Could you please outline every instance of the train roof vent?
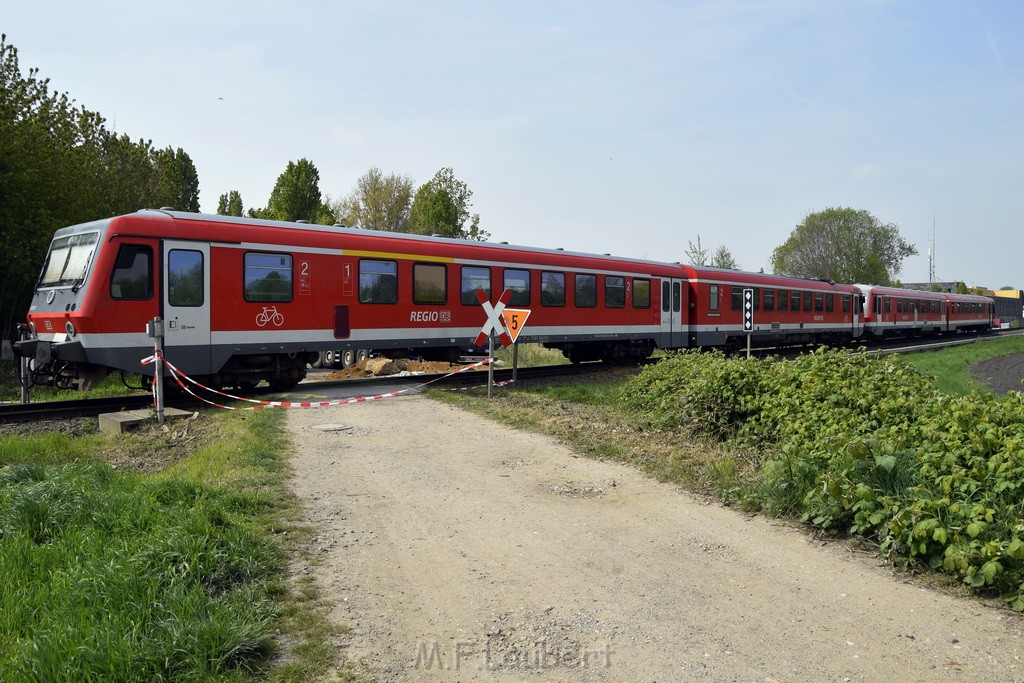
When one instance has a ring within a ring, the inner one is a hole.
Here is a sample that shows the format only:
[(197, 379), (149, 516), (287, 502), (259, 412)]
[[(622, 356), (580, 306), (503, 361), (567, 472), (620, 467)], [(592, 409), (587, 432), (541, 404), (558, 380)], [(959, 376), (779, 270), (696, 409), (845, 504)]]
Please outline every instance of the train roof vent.
[(436, 238), (442, 238), (445, 236), (439, 233), (434, 233), (430, 236)]
[(175, 209), (174, 207), (168, 206), (159, 207), (161, 211), (174, 211)]
[(309, 224), (309, 221), (304, 219), (299, 219), (294, 222), (301, 224)]
[(556, 248), (557, 251), (564, 251), (564, 248), (560, 247)]
[(510, 244), (506, 241), (502, 241), (498, 243), (504, 245), (506, 245)]
[(344, 223), (339, 222), (335, 222), (332, 227), (344, 228), (347, 227)]

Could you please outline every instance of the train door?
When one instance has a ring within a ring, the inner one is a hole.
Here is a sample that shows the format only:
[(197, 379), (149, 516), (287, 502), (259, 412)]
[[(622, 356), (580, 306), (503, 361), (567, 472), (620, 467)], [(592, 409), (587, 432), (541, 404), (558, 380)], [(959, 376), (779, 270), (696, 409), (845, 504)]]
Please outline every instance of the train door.
[(661, 335), (663, 348), (678, 348), (686, 346), (687, 331), (684, 321), (684, 316), (686, 307), (684, 299), (685, 295), (684, 280), (676, 278), (667, 278), (662, 280), (661, 313)]
[(164, 243), (163, 260), (164, 285), (162, 298), (164, 325), (164, 343), (165, 353), (169, 361), (185, 374), (207, 374), (211, 373), (210, 254), (209, 243), (172, 241), (167, 239)]

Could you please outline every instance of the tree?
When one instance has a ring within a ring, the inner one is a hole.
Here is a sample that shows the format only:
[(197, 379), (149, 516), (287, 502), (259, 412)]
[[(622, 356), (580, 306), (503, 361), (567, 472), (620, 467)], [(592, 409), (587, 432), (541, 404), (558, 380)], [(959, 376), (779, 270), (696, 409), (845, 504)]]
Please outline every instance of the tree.
[(867, 211), (848, 208), (829, 208), (822, 211), (808, 214), (802, 223), (798, 224), (785, 243), (775, 249), (772, 255), (772, 265), (775, 273), (842, 282), (887, 285), (895, 284), (904, 259), (918, 253), (915, 247), (901, 238), (896, 224), (884, 224)]
[(455, 178), (453, 170), (448, 166), (438, 171), (433, 178), (418, 189), (413, 200), (409, 216), (410, 232), (421, 234), (439, 234), (449, 237), (486, 241), (490, 234), (479, 229), (479, 214), (470, 214), (472, 192), (464, 182)]
[(220, 195), (218, 202), (217, 215), (237, 216), (239, 217), (243, 216), (243, 205), (239, 191), (232, 190), (227, 193)]
[(731, 253), (725, 246), (719, 246), (711, 260), (709, 265), (714, 268), (738, 270), (741, 268)]
[(406, 232), (409, 227), (409, 214), (412, 197), (413, 182), (410, 176), (393, 174), (385, 176), (378, 167), (372, 167), (358, 179), (356, 189), (335, 207), (335, 214), (342, 223), (367, 229)]
[(696, 245), (692, 242), (688, 240), (688, 247), (684, 252), (689, 264), (697, 266), (706, 266), (708, 261), (708, 250), (702, 246), (700, 235), (698, 233)]
[(181, 148), (174, 149), (167, 147), (166, 149), (155, 151), (153, 157), (158, 176), (158, 191), (162, 199), (161, 205), (171, 206), (180, 211), (199, 212), (199, 181), (195, 166), (188, 154)]
[(293, 222), (303, 220), (313, 223), (330, 224), (334, 222), (333, 212), (322, 201), (319, 186), (319, 173), (316, 167), (308, 160), (304, 158), (294, 162), (289, 162), (284, 172), (279, 176), (271, 194), (268, 205), (265, 209), (250, 209), (249, 213), (250, 217)]

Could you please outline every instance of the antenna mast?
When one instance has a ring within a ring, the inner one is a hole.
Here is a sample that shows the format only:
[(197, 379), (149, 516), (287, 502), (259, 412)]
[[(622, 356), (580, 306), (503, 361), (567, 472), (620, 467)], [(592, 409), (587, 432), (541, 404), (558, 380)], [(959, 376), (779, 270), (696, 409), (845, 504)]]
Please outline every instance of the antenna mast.
[(933, 213), (933, 227), (931, 239), (931, 244), (928, 255), (929, 263), (929, 283), (935, 283), (935, 217)]

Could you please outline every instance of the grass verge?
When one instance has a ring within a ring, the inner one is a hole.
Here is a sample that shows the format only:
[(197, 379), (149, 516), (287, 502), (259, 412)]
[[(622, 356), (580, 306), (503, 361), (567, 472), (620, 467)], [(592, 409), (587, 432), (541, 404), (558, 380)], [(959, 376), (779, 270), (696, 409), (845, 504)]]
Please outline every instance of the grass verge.
[[(201, 419), (208, 431), (206, 446), (151, 476), (116, 469), (97, 456), (124, 447), (98, 432), (75, 438), (54, 432), (23, 437), (0, 436), (0, 640), (0, 680), (309, 680), (322, 674), (333, 660), (329, 641), (335, 634), (326, 619), (315, 585), (292, 578), (288, 558), (300, 554), (308, 534), (300, 525), (299, 505), (287, 488), (286, 439), (281, 412), (206, 415)], [(162, 449), (168, 434), (155, 429), (148, 437), (134, 436), (134, 449)]]
[(902, 356), (905, 360), (923, 373), (935, 378), (939, 390), (951, 394), (967, 394), (973, 391), (991, 391), (987, 386), (973, 377), (970, 370), (971, 366), (985, 360), (1018, 353), (1024, 353), (1024, 335), (984, 340), (949, 349), (908, 354)]

